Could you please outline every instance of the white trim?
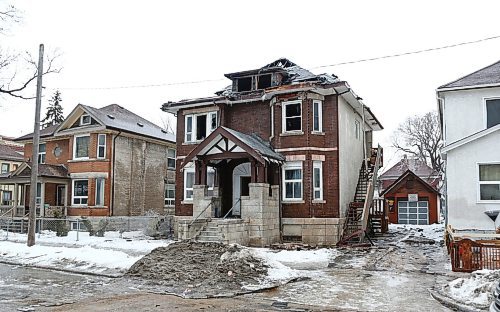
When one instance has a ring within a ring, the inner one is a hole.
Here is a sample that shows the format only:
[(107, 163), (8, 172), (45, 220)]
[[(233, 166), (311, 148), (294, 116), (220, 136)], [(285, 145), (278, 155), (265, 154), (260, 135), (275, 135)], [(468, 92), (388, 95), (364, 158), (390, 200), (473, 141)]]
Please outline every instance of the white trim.
[[(287, 134), (294, 133), (298, 133), (302, 132), (303, 135), (302, 129), (303, 115), (302, 100), (294, 100), (292, 101), (288, 101), (282, 102), (282, 117), (281, 115), (282, 123), (282, 131), (280, 132)], [(286, 119), (289, 118), (296, 118), (299, 116), (287, 117), (286, 116), (286, 106), (290, 105), (294, 105), (299, 103), (300, 107), (300, 129), (287, 131), (286, 128)]]
[[(105, 199), (105, 183), (106, 183), (104, 178), (96, 178), (95, 181), (95, 205), (93, 206), (104, 207), (105, 205), (104, 203)], [(102, 181), (101, 192), (102, 201), (99, 205), (98, 202), (98, 181)]]
[[(303, 201), (303, 191), (304, 187), (303, 171), (304, 173), (303, 166), (303, 162), (301, 161), (296, 161), (294, 162), (289, 162), (285, 163), (282, 167), (282, 176), (283, 186), (282, 184), (283, 192), (283, 201), (286, 202), (299, 202)], [(300, 183), (300, 197), (288, 198), (286, 196), (286, 183)], [(286, 170), (298, 170), (296, 169), (300, 169), (301, 174), (301, 178), (299, 179), (286, 180), (286, 176), (285, 174)]]
[[(176, 149), (172, 148), (167, 148), (167, 169), (175, 169), (176, 167), (176, 159), (177, 161), (176, 154)], [(168, 162), (171, 159), (175, 160), (174, 161), (174, 165), (173, 167), (169, 166)], [(173, 157), (170, 157), (169, 154), (170, 151), (173, 151), (174, 154)]]
[[(313, 160), (312, 181), (312, 190), (313, 192), (312, 197), (312, 201), (322, 201), (323, 199), (323, 162), (319, 160), (315, 160), (314, 162)], [(315, 173), (315, 169), (319, 169), (319, 185), (320, 186), (316, 187), (315, 182), (315, 177), (316, 179)], [(315, 196), (317, 191), (321, 192), (320, 193), (318, 198)]]
[[(323, 110), (322, 105), (323, 101), (319, 100), (313, 100), (313, 105), (312, 123), (313, 123), (312, 126), (313, 132), (311, 133), (323, 133), (323, 127), (322, 123), (323, 119), (322, 112)], [(318, 104), (318, 129), (314, 129), (314, 124), (315, 108), (315, 104)]]
[[(82, 135), (74, 135), (73, 140), (73, 150), (72, 157), (73, 155), (73, 160), (85, 160), (89, 159), (90, 147), (90, 134), (84, 134)], [(86, 157), (76, 157), (76, 144), (77, 138), (81, 138), (79, 137), (88, 137), (89, 139), (88, 150), (87, 152), (88, 156)]]
[[(195, 168), (194, 163), (191, 162), (184, 167), (183, 174), (183, 198), (185, 202), (193, 201), (194, 194), (195, 174)], [(189, 188), (186, 187), (187, 173), (192, 173), (193, 175), (193, 187)], [(189, 198), (187, 198), (187, 191), (189, 191), (193, 192), (193, 197)]]
[(471, 135), (467, 137), (454, 142), (442, 148), (442, 153), (444, 154), (458, 147), (476, 140), (490, 134), (498, 130), (500, 130), (500, 124), (499, 124), (495, 126), (481, 131)]
[[(72, 187), (71, 202), (71, 206), (75, 206), (84, 207), (88, 206), (88, 198), (89, 180), (87, 179), (75, 179), (73, 180), (72, 181)], [(77, 182), (78, 181), (87, 181), (87, 196), (75, 196), (75, 182)], [(87, 203), (85, 204), (81, 204), (81, 200), (86, 198), (87, 199)], [(80, 199), (80, 204), (75, 204), (75, 199)]]
[[(97, 137), (97, 149), (96, 154), (97, 159), (105, 159), (106, 157), (106, 141), (107, 137), (106, 134), (98, 134)], [(100, 147), (104, 147), (104, 154), (101, 158), (101, 156), (99, 156), (99, 149)], [(99, 140), (100, 142), (100, 137), (101, 137), (104, 136), (104, 145), (100, 145)]]
[[(39, 145), (39, 150), (37, 158), (37, 162), (40, 164), (45, 164), (46, 162), (45, 163), (46, 159), (46, 156), (47, 146), (45, 142), (40, 142)], [(44, 145), (45, 146), (45, 150), (44, 152), (40, 152), (40, 145)], [(43, 163), (40, 159), (43, 154), (44, 158), (43, 156)]]
[(317, 151), (324, 152), (335, 151), (339, 149), (337, 147), (331, 148), (312, 147), (295, 147), (293, 148), (287, 148), (275, 149), (276, 152), (286, 152), (305, 151)]
[[(185, 116), (184, 139), (184, 143), (187, 144), (191, 143), (196, 143), (200, 142), (207, 137), (218, 127), (219, 123), (219, 115), (217, 109), (212, 111), (204, 112), (200, 113), (186, 114)], [(206, 116), (206, 126), (205, 124), (206, 129), (205, 138), (199, 140), (196, 138), (197, 132), (197, 117), (202, 116)], [(191, 118), (191, 140), (187, 139), (188, 132), (187, 131), (187, 122), (188, 118)], [(211, 120), (213, 115), (215, 115), (216, 121), (215, 129), (211, 125)]]
[(486, 204), (496, 204), (500, 203), (500, 200), (481, 200), (480, 190), (480, 186), (483, 185), (489, 184), (496, 185), (500, 185), (500, 181), (480, 181), (480, 171), (479, 167), (482, 165), (500, 165), (500, 162), (480, 162), (476, 163), (477, 184), (477, 203)]
[[(90, 125), (91, 123), (92, 117), (88, 114), (82, 114), (80, 117), (80, 121), (79, 125), (81, 126)], [(83, 122), (84, 117), (89, 117), (89, 121), (85, 123), (84, 120)]]
[[(483, 88), (496, 87), (500, 87), (500, 83), (496, 83), (492, 84), (476, 85), (458, 87), (444, 88), (440, 88), (436, 89), (436, 92), (451, 91), (463, 90), (476, 89)], [(461, 79), (460, 77), (459, 81)]]
[[(175, 183), (165, 183), (164, 190), (164, 207), (175, 207)], [(173, 198), (167, 197), (168, 192), (169, 190), (173, 190), (174, 194)], [(173, 204), (167, 204), (167, 202), (171, 203)]]

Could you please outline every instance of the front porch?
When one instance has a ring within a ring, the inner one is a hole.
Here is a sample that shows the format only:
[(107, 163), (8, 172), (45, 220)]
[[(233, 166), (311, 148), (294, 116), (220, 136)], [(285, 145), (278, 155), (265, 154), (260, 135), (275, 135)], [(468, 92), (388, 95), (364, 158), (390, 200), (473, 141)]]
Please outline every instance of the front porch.
[(206, 139), (202, 142), (185, 158), (183, 163), (185, 192), (183, 201), (192, 204), (192, 217), (178, 217), (178, 237), (182, 239), (197, 239), (201, 236), (206, 238), (211, 237), (213, 241), (217, 241), (256, 246), (265, 246), (280, 240), (279, 176), (280, 167), (285, 158), (273, 151), (269, 145), (257, 136), (244, 134), (224, 127), (219, 127)]

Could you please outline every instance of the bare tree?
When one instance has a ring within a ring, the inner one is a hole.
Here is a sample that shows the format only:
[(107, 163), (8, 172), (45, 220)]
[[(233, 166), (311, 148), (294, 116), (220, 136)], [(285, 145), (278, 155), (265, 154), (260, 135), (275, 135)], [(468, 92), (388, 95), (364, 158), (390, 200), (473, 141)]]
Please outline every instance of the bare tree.
[[(38, 74), (37, 69), (37, 61), (27, 52), (23, 55), (5, 52), (4, 48), (0, 43), (0, 94), (22, 99), (34, 99), (35, 95), (26, 95), (26, 90), (36, 79)], [(20, 18), (20, 12), (12, 5), (7, 5), (0, 8), (0, 36), (4, 36), (9, 25), (19, 22)], [(43, 75), (51, 73), (58, 73), (61, 69), (55, 67), (54, 62), (58, 55), (55, 55), (46, 57)]]
[(413, 156), (426, 163), (435, 170), (441, 174), (443, 171), (443, 162), (441, 158), (441, 150), (443, 143), (439, 123), (438, 114), (435, 110), (427, 113), (422, 116), (416, 116), (408, 117), (404, 122), (400, 124), (393, 137), (393, 146), (397, 149)]

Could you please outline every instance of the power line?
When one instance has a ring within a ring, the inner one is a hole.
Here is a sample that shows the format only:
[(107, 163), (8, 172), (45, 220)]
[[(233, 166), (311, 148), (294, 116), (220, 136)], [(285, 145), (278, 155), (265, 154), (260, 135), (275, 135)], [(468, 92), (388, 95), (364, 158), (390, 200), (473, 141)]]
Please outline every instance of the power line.
[(342, 62), (328, 65), (322, 65), (311, 68), (311, 69), (315, 69), (329, 67), (365, 62), (397, 57), (434, 51), (451, 48), (467, 45), (479, 43), (486, 41), (500, 38), (500, 34), (496, 36), (488, 37), (477, 40), (462, 42), (454, 44), (438, 47), (419, 50), (383, 56), (363, 59), (358, 59), (360, 60)]
[[(310, 68), (311, 69), (315, 69), (360, 63), (392, 58), (416, 54), (424, 53), (446, 49), (467, 45), (475, 44), (500, 38), (500, 35), (499, 35), (489, 37), (476, 40), (462, 42), (443, 46), (418, 50), (382, 56), (348, 61), (326, 65), (321, 65)], [(176, 82), (152, 84), (133, 85), (123, 86), (97, 87), (72, 87), (50, 88), (46, 88), (52, 90), (107, 90), (130, 89), (143, 88), (160, 87), (193, 84), (199, 84), (203, 83), (224, 81), (227, 79), (208, 79), (206, 80)]]

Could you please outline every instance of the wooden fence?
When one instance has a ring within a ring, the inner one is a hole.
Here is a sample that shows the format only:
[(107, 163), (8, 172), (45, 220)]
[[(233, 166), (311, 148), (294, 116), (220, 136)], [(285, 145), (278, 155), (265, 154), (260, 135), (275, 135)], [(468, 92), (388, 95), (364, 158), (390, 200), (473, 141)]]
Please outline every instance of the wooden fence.
[[(456, 272), (471, 272), (484, 269), (495, 270), (500, 269), (500, 235), (494, 234), (478, 234), (474, 233), (464, 234), (457, 234), (448, 226), (446, 233), (446, 241), (448, 250), (451, 260), (452, 270)], [(473, 237), (481, 238), (482, 239), (472, 240)]]

